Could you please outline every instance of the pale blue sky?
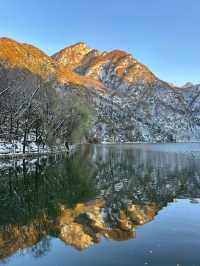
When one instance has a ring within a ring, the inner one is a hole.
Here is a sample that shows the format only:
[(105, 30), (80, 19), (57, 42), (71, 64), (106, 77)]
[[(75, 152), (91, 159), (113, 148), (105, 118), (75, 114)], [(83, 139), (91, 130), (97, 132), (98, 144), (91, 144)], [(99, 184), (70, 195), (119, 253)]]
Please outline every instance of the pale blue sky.
[(117, 48), (128, 51), (136, 58), (146, 65), (161, 79), (178, 84), (182, 84), (188, 81), (196, 83), (200, 83), (200, 0), (125, 0), (121, 1), (117, 0), (41, 0), (0, 0), (0, 36), (10, 37), (19, 41), (31, 43), (51, 54), (75, 42), (84, 41), (90, 46), (102, 50), (111, 50)]

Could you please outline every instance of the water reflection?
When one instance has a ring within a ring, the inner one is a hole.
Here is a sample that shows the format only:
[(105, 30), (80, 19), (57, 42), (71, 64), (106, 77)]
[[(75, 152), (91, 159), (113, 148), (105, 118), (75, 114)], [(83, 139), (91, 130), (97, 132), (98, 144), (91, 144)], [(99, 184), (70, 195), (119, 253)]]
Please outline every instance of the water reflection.
[(27, 161), (1, 162), (0, 181), (0, 260), (4, 261), (19, 250), (30, 252), (36, 257), (44, 255), (51, 249), (51, 237), (56, 237), (79, 250), (83, 250), (101, 241), (102, 237), (116, 240), (128, 240), (136, 237), (137, 227), (151, 221), (164, 206), (178, 198), (190, 198), (192, 203), (196, 203), (200, 195), (200, 161), (198, 152), (179, 153), (156, 151), (129, 146), (113, 146), (99, 145), (87, 146), (82, 146), (71, 158), (60, 156)]

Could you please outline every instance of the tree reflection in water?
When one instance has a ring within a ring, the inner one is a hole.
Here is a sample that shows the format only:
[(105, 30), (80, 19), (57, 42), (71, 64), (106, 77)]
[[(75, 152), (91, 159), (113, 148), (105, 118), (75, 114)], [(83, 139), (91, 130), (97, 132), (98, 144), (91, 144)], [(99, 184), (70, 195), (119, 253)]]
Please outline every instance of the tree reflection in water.
[(179, 153), (155, 152), (134, 148), (130, 146), (113, 146), (97, 145), (91, 146), (82, 146), (71, 158), (61, 156), (45, 158), (29, 161), (4, 162), (4, 167), (0, 173), (0, 209), (1, 213), (0, 220), (0, 259), (4, 260), (19, 250), (30, 251), (36, 257), (46, 254), (50, 249), (51, 237), (56, 237), (79, 250), (83, 250), (105, 238), (117, 240), (126, 240), (136, 237), (136, 228), (151, 221), (162, 208), (177, 198), (191, 198), (191, 202), (196, 202), (196, 198), (200, 197), (200, 160), (197, 154), (189, 153), (185, 154)]

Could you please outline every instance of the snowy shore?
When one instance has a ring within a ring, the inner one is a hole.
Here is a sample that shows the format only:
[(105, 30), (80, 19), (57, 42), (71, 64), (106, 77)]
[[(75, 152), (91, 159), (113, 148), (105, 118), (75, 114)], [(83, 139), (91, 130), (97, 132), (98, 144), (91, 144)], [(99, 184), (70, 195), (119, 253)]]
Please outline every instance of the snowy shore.
[(67, 152), (71, 154), (75, 150), (76, 146), (77, 145), (71, 145), (69, 146), (69, 150), (66, 149), (65, 145), (61, 145), (52, 147), (51, 148), (45, 145), (45, 146), (40, 145), (42, 146), (36, 145), (36, 143), (34, 142), (30, 142), (26, 147), (26, 151), (27, 152), (23, 153), (23, 147), (22, 143), (19, 142), (11, 143), (1, 141), (0, 144), (0, 159), (4, 159), (21, 158), (34, 157), (43, 155), (59, 153), (63, 152)]

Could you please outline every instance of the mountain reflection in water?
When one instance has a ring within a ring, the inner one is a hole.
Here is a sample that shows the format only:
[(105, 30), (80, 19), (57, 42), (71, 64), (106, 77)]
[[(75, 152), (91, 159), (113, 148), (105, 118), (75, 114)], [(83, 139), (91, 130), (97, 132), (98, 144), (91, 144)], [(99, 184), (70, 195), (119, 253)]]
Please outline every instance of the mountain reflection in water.
[(191, 202), (195, 203), (197, 198), (200, 198), (200, 158), (198, 152), (165, 152), (158, 150), (141, 149), (130, 145), (86, 145), (80, 147), (76, 153), (70, 158), (63, 156), (45, 158), (29, 161), (6, 161), (1, 164), (0, 179), (1, 184), (0, 191), (0, 260), (4, 261), (19, 250), (27, 250), (37, 257), (46, 254), (50, 249), (51, 236), (57, 238), (79, 250), (83, 250), (99, 242), (104, 238), (116, 240), (128, 240), (136, 237), (137, 227), (149, 222), (153, 219), (161, 209), (178, 198), (190, 198)]

